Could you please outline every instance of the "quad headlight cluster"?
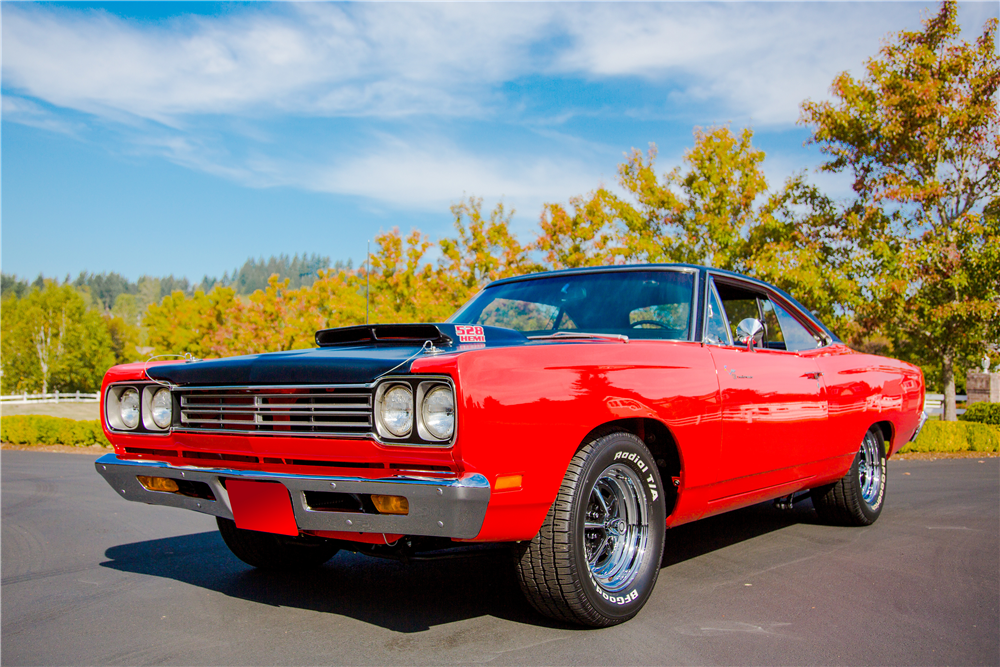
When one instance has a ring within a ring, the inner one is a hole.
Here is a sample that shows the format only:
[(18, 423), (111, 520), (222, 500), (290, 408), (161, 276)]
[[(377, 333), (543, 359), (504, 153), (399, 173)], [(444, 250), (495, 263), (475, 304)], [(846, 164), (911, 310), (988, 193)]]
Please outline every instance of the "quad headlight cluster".
[(113, 430), (138, 431), (141, 424), (142, 430), (156, 432), (169, 430), (173, 420), (173, 400), (169, 388), (158, 385), (117, 385), (109, 387), (105, 399), (105, 417), (108, 424)]
[(407, 444), (421, 441), (434, 444), (445, 443), (454, 438), (456, 419), (454, 390), (450, 384), (440, 381), (430, 381), (412, 382), (400, 380), (382, 382), (375, 391), (375, 420), (377, 433), (385, 440), (405, 440)]

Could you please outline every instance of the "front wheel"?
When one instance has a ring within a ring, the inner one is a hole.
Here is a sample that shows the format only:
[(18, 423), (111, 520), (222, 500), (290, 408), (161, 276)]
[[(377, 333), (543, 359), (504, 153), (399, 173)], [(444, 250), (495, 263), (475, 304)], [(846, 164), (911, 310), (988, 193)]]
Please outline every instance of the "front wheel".
[(665, 531), (665, 508), (660, 477), (653, 458), (641, 440), (631, 433), (615, 432), (590, 439), (573, 457), (556, 498), (535, 538), (519, 547), (517, 563), (521, 587), (530, 603), (541, 613), (554, 619), (598, 627), (615, 625), (631, 618), (642, 608), (652, 591), (658, 576)]
[(887, 477), (884, 438), (879, 427), (872, 427), (865, 435), (849, 471), (845, 476), (833, 484), (813, 489), (811, 493), (814, 506), (821, 518), (828, 522), (850, 526), (863, 526), (873, 524), (880, 515), (884, 503)]
[(317, 538), (292, 537), (242, 529), (237, 527), (234, 521), (217, 516), (217, 524), (224, 541), (234, 555), (247, 564), (262, 569), (289, 571), (294, 571), (318, 567), (337, 554), (338, 548), (331, 542)]

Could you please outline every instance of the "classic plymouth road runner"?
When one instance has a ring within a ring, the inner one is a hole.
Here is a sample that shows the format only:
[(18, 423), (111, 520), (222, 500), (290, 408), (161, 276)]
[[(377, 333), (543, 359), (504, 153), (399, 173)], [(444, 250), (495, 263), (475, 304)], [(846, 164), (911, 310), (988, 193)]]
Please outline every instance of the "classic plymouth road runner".
[(784, 507), (807, 496), (825, 521), (856, 526), (874, 523), (885, 504), (887, 458), (915, 436), (923, 423), (923, 376), (912, 364), (853, 352), (792, 297), (770, 285), (729, 272), (688, 265), (647, 265), (559, 271), (494, 281), (443, 324), (353, 326), (316, 332), (316, 348), (214, 360), (126, 364), (109, 369), (102, 387), (103, 426), (115, 450), (96, 461), (97, 470), (124, 499), (214, 514), (224, 541), (239, 559), (260, 568), (300, 568), (325, 563), (339, 548), (398, 558), (443, 556), (476, 542), (510, 545), (526, 598), (543, 614), (574, 623), (603, 627), (630, 619), (643, 607), (658, 577), (666, 528), (775, 498)]

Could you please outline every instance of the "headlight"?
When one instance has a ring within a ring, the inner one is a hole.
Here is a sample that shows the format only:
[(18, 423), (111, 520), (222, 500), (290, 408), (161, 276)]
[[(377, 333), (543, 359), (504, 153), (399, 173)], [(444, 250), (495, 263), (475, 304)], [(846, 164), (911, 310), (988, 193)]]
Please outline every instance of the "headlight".
[(421, 416), (423, 425), (430, 435), (437, 439), (446, 440), (450, 438), (454, 432), (455, 424), (455, 413), (454, 394), (449, 386), (439, 385), (427, 392), (423, 397), (421, 404)]
[(134, 388), (130, 387), (123, 391), (119, 399), (119, 416), (123, 425), (127, 429), (135, 429), (138, 425), (140, 413), (140, 400), (138, 391)]
[(406, 437), (411, 432), (413, 421), (413, 397), (411, 389), (404, 385), (396, 385), (386, 390), (380, 401), (379, 419), (383, 427), (391, 434), (396, 437)]
[(161, 388), (154, 393), (150, 403), (150, 410), (153, 422), (158, 428), (165, 429), (169, 427), (172, 421), (172, 400), (170, 390), (166, 388)]

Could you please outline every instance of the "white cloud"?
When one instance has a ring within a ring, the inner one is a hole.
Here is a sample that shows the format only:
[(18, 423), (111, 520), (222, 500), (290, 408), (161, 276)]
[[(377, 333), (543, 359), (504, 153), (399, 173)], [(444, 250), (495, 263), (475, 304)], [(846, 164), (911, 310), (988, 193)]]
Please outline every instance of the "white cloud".
[(74, 135), (82, 128), (80, 124), (65, 120), (35, 102), (22, 98), (6, 95), (2, 96), (2, 116), (6, 120), (63, 134)]
[[(102, 11), (7, 3), (3, 9), (3, 79), (5, 119), (67, 133), (82, 122), (51, 111), (60, 107), (98, 116), (104, 124), (118, 128), (131, 149), (156, 153), (184, 166), (255, 187), (287, 186), (359, 196), (406, 206), (435, 207), (463, 192), (508, 200), (532, 216), (541, 204), (595, 188), (601, 180), (593, 155), (607, 156), (606, 148), (553, 129), (575, 113), (642, 117), (668, 115), (676, 108), (711, 110), (707, 123), (731, 120), (740, 124), (787, 126), (796, 121), (803, 98), (823, 98), (835, 72), (859, 68), (887, 31), (919, 26), (921, 5), (905, 3), (587, 4), (254, 4), (214, 17), (181, 17), (158, 23), (133, 22)], [(419, 138), (422, 118), (504, 119), (521, 118), (567, 150), (557, 159), (525, 146), (519, 151), (461, 146), (456, 138)], [(654, 92), (642, 109), (627, 108), (614, 99), (602, 100), (599, 109), (571, 99), (562, 108), (536, 112), (503, 85), (548, 76), (649, 87)], [(277, 126), (284, 117), (353, 117), (368, 123), (404, 121), (410, 125), (393, 125), (391, 140), (370, 129), (329, 159), (293, 155)], [(227, 136), (252, 147), (236, 154), (227, 149)], [(254, 126), (278, 119), (263, 131)]]
[[(255, 111), (331, 115), (395, 115), (411, 113), (469, 113), (476, 110), (479, 89), (518, 73), (512, 66), (535, 38), (530, 25), (496, 8), (453, 5), (407, 5), (401, 6), (308, 4), (301, 6), (265, 6), (218, 18), (182, 18), (161, 27), (134, 24), (100, 11), (54, 10), (11, 5), (4, 8), (4, 83), (51, 103), (96, 114), (118, 111), (171, 124), (184, 114), (235, 114)], [(530, 8), (527, 14), (546, 14)]]
[(4, 84), (50, 103), (98, 114), (125, 113), (173, 124), (186, 114), (294, 113), (299, 114), (389, 116), (410, 114), (469, 115), (488, 113), (494, 86), (526, 76), (551, 75), (594, 78), (635, 77), (672, 81), (681, 97), (723, 105), (762, 122), (793, 122), (802, 98), (823, 95), (834, 72), (860, 65), (886, 31), (904, 23), (916, 25), (920, 6), (909, 4), (812, 5), (808, 3), (690, 4), (406, 4), (402, 5), (309, 3), (304, 5), (260, 5), (212, 18), (182, 17), (155, 26), (127, 21), (104, 12), (8, 5), (4, 8)]
[(919, 27), (919, 4), (856, 4), (847, 9), (829, 3), (820, 6), (801, 3), (638, 5), (624, 21), (618, 6), (600, 5), (571, 17), (570, 28), (576, 48), (561, 53), (559, 68), (595, 76), (627, 76), (670, 81), (675, 89), (670, 98), (676, 104), (697, 102), (760, 124), (792, 124), (798, 117), (799, 104), (806, 98), (824, 98), (834, 75), (843, 70), (859, 71), (864, 59), (874, 54), (887, 31), (905, 26)]

